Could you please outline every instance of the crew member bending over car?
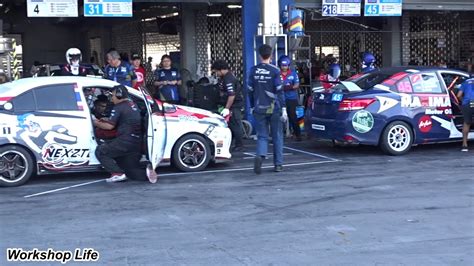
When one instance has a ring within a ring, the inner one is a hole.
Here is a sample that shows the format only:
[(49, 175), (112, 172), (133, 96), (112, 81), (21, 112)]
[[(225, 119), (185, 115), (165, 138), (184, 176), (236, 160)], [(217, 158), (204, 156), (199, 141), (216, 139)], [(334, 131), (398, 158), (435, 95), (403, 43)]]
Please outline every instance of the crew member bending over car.
[(458, 97), (462, 102), (461, 108), (463, 116), (464, 121), (463, 128), (463, 136), (462, 151), (467, 153), (468, 149), (468, 144), (467, 142), (468, 136), (472, 122), (474, 113), (474, 77), (465, 81), (461, 86), (458, 92)]
[(326, 73), (322, 73), (320, 77), (320, 82), (321, 82), (324, 89), (328, 90), (335, 86), (339, 80), (339, 79), (341, 72), (340, 64), (334, 63), (330, 65), (326, 71)]
[(104, 130), (117, 130), (117, 137), (109, 142), (98, 146), (95, 155), (106, 171), (111, 172), (111, 177), (105, 180), (108, 182), (117, 182), (127, 180), (126, 172), (133, 169), (122, 169), (117, 162), (117, 158), (126, 157), (127, 164), (134, 168), (139, 168), (139, 162), (141, 155), (142, 138), (141, 125), (141, 117), (140, 112), (134, 102), (128, 99), (128, 92), (125, 86), (119, 85), (112, 88), (112, 101), (114, 105), (109, 119), (93, 120), (95, 126)]
[(372, 53), (368, 52), (364, 52), (362, 56), (362, 73), (369, 73), (375, 70), (376, 70), (375, 63), (376, 59), (374, 55)]
[(220, 113), (225, 119), (230, 115), (229, 126), (232, 132), (232, 136), (234, 143), (233, 151), (243, 151), (243, 143), (242, 113), (241, 109), (243, 106), (243, 98), (241, 88), (239, 81), (230, 70), (230, 68), (226, 61), (222, 60), (217, 60), (212, 64), (211, 68), (219, 79), (219, 104), (225, 107)]

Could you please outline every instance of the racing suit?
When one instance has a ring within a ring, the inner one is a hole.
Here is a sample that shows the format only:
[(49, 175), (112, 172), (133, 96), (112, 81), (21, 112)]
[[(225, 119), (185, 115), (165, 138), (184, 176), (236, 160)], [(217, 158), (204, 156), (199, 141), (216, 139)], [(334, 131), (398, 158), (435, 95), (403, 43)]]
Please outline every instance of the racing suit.
[(282, 115), (282, 108), (286, 108), (280, 74), (280, 70), (273, 65), (261, 63), (251, 68), (248, 80), (248, 89), (250, 105), (253, 110), (254, 117), (256, 121), (257, 141), (257, 148), (256, 155), (263, 157), (267, 156), (269, 134), (268, 129), (270, 124), (273, 142), (274, 166), (281, 166), (283, 163), (283, 133), (281, 117)]
[(80, 65), (76, 67), (69, 64), (67, 64), (61, 68), (61, 76), (87, 76), (87, 71), (85, 67), (81, 66)]
[[(166, 85), (161, 85), (154, 94), (154, 98), (158, 99), (162, 99), (164, 101), (169, 103), (178, 104), (180, 100), (179, 90), (178, 89), (178, 85), (173, 85), (170, 84)], [(174, 68), (166, 69), (156, 69), (154, 75), (155, 81), (161, 81), (159, 82), (168, 81), (168, 82), (175, 81), (180, 81), (181, 79), (180, 74), (178, 70)]]
[[(336, 82), (340, 80), (332, 78), (329, 74), (326, 74), (322, 73), (319, 78), (323, 87), (325, 90), (329, 90), (330, 89), (336, 85), (336, 83), (332, 83), (332, 82)], [(328, 82), (329, 81), (331, 82)]]

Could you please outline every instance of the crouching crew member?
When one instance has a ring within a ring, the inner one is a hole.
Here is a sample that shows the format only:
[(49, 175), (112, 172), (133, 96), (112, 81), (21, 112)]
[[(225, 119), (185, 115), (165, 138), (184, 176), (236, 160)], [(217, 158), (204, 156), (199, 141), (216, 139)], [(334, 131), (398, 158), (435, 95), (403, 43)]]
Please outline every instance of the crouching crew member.
[(220, 98), (220, 102), (224, 107), (220, 114), (224, 117), (230, 116), (229, 127), (231, 131), (234, 144), (233, 151), (239, 151), (243, 150), (243, 137), (242, 116), (243, 98), (240, 83), (230, 70), (230, 69), (226, 61), (222, 60), (218, 60), (213, 63), (211, 68), (219, 79)]
[[(117, 137), (109, 142), (98, 146), (95, 155), (107, 172), (111, 172), (111, 177), (105, 180), (108, 182), (117, 182), (127, 180), (126, 172), (134, 169), (139, 168), (139, 162), (141, 154), (142, 139), (141, 124), (141, 118), (140, 111), (134, 103), (128, 99), (128, 92), (125, 86), (118, 85), (112, 88), (112, 101), (114, 105), (109, 119), (94, 120), (94, 125), (101, 129), (108, 130), (117, 129)], [(121, 160), (126, 169), (123, 169), (119, 166), (118, 159), (125, 158), (125, 160)]]

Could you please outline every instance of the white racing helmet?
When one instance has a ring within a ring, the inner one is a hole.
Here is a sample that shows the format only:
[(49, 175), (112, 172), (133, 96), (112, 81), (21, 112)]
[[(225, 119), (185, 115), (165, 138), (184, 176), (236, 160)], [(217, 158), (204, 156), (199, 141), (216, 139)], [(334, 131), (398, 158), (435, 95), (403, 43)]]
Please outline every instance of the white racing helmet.
[(67, 50), (66, 55), (66, 59), (67, 63), (73, 66), (79, 66), (79, 65), (82, 60), (82, 56), (81, 51), (77, 48), (71, 48)]

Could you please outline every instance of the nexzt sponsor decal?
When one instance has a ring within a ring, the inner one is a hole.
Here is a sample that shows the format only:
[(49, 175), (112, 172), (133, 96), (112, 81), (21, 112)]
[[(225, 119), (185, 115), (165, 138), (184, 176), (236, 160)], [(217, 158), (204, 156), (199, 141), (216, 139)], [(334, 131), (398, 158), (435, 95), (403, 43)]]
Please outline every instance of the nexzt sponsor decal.
[(449, 97), (445, 96), (436, 96), (406, 95), (406, 94), (401, 96), (401, 107), (417, 108), (418, 107), (431, 107), (435, 108), (440, 107), (450, 107), (451, 105)]
[(374, 119), (371, 113), (365, 110), (361, 110), (354, 114), (354, 115), (352, 119), (352, 123), (353, 127), (357, 132), (362, 133), (366, 133), (370, 131), (373, 128), (374, 124)]
[(81, 165), (87, 162), (89, 159), (90, 149), (70, 148), (70, 147), (55, 143), (48, 143), (43, 147), (42, 154), (42, 158), (44, 163), (49, 165), (55, 168), (63, 168), (68, 166), (77, 165)]
[(431, 117), (427, 115), (425, 115), (420, 118), (418, 125), (419, 128), (422, 133), (427, 133), (431, 131), (433, 123)]

